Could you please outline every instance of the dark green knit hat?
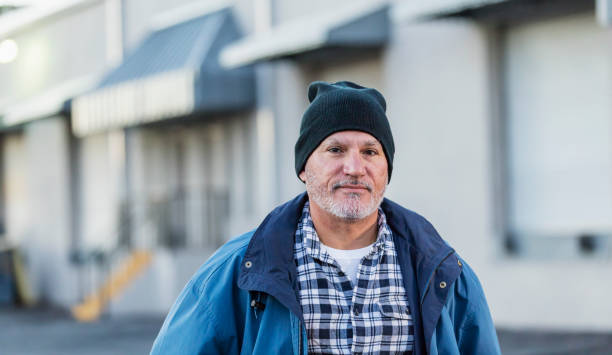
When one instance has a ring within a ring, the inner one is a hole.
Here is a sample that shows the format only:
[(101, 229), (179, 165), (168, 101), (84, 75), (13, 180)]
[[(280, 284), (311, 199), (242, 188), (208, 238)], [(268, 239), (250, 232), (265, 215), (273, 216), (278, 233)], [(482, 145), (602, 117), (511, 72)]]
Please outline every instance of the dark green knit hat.
[(381, 93), (372, 88), (366, 88), (348, 81), (332, 83), (317, 81), (309, 84), (308, 95), (310, 103), (302, 118), (299, 137), (295, 146), (295, 168), (298, 176), (304, 168), (307, 160), (311, 154), (326, 137), (339, 131), (354, 130), (366, 132), (378, 139), (382, 146), (385, 154), (388, 166), (388, 178), (390, 182), (393, 164), (394, 143), (388, 120), (385, 113), (386, 103)]

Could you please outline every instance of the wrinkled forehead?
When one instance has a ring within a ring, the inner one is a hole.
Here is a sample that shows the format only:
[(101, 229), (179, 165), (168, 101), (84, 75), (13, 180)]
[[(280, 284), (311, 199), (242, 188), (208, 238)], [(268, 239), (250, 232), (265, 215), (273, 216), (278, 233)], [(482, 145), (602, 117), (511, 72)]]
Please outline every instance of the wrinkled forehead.
[(357, 145), (361, 147), (378, 147), (382, 148), (381, 143), (375, 137), (368, 133), (354, 130), (348, 131), (342, 131), (334, 133), (326, 137), (320, 144), (320, 146), (337, 145)]

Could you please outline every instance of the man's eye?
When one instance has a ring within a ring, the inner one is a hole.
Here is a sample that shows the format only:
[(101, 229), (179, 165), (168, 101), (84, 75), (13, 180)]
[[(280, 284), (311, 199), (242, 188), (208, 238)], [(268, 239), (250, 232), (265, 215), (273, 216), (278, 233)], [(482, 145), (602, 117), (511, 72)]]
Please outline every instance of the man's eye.
[(368, 155), (376, 155), (379, 153), (375, 150), (369, 149), (365, 151), (365, 154)]
[(328, 149), (329, 152), (334, 153), (340, 153), (341, 151), (341, 149), (337, 147), (332, 147)]

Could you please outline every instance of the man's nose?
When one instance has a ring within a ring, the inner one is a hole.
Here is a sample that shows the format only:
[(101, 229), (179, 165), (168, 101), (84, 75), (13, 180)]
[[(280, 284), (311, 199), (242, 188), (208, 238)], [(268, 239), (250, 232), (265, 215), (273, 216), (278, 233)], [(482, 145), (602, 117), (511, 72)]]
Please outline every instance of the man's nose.
[(347, 153), (344, 162), (344, 168), (343, 170), (344, 174), (352, 176), (361, 176), (365, 174), (365, 162), (359, 151), (351, 151)]

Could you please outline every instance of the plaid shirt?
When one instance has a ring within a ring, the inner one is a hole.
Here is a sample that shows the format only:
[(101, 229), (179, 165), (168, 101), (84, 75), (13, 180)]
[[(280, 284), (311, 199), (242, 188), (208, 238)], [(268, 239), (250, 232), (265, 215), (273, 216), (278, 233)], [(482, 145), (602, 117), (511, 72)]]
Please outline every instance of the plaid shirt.
[(296, 231), (294, 254), (298, 274), (299, 296), (307, 331), (309, 353), (320, 354), (412, 354), (414, 333), (412, 320), (391, 231), (386, 223), (384, 212), (379, 208), (378, 227), (378, 237), (371, 250), (361, 261), (357, 277), (357, 285), (353, 285), (335, 260), (322, 248), (309, 212), (309, 202), (304, 207), (302, 215)]

